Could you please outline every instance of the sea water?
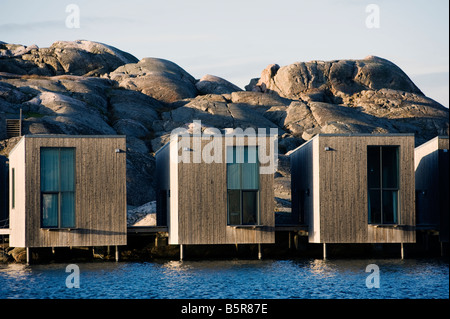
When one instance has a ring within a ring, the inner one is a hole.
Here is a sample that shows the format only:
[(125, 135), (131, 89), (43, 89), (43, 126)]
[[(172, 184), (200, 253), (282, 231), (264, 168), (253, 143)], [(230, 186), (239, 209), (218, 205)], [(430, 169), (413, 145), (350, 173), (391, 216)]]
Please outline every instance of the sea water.
[(310, 259), (293, 259), (291, 260), (219, 260), (185, 261), (129, 262), (98, 262), (67, 264), (61, 263), (28, 265), (13, 263), (0, 265), (0, 299), (84, 298), (91, 299), (224, 299), (333, 299), (449, 299), (449, 262), (439, 259), (340, 259), (332, 260)]

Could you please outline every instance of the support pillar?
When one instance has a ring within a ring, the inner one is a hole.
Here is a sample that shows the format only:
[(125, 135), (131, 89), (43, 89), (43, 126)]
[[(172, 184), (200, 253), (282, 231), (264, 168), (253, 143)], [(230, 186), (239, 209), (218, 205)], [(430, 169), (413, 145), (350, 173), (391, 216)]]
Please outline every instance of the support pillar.
[(326, 243), (323, 243), (323, 260), (326, 260), (327, 258), (327, 250)]
[(119, 260), (119, 248), (117, 244), (115, 247), (115, 259), (117, 263)]
[(182, 244), (180, 246), (180, 260), (181, 262), (184, 258), (184, 248)]
[(405, 256), (405, 252), (404, 245), (405, 244), (401, 243), (401, 259), (403, 260)]
[(261, 245), (259, 242), (258, 247), (258, 259), (261, 260), (262, 258), (262, 252)]
[(26, 263), (29, 264), (30, 262), (30, 248), (28, 247), (26, 247)]
[(289, 237), (288, 238), (288, 248), (290, 251), (292, 246), (291, 243), (292, 238), (291, 240), (292, 235), (291, 232), (288, 232)]

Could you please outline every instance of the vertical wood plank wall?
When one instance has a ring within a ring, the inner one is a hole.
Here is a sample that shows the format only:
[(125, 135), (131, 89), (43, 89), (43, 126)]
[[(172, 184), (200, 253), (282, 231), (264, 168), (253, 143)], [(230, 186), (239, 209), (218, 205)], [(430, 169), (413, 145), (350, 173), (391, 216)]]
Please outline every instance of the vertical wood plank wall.
[(439, 175), (439, 147), (438, 139), (435, 138), (423, 144), (415, 149), (415, 179), (416, 199), (417, 200), (416, 207), (417, 224), (421, 226), (426, 226), (437, 227), (439, 223), (439, 191), (438, 187)]
[(443, 152), (449, 149), (449, 140), (447, 136), (439, 136), (419, 146), (415, 150), (415, 161), (416, 199), (417, 203), (416, 208), (417, 223), (421, 226), (439, 230), (441, 241), (448, 241), (448, 227), (449, 201), (448, 194), (449, 184), (448, 155)]
[(449, 221), (450, 213), (449, 185), (450, 181), (449, 162), (449, 140), (448, 136), (443, 138), (439, 138), (439, 170), (440, 174), (439, 185), (439, 199), (441, 216), (440, 217), (440, 225), (439, 229), (441, 242), (449, 242), (449, 229), (450, 225)]
[[(297, 219), (302, 208), (300, 199), (301, 193), (303, 193), (304, 199), (303, 207), (305, 220), (304, 224), (312, 226), (314, 220), (312, 215), (309, 215), (313, 213), (314, 201), (314, 177), (313, 148), (315, 140), (313, 139), (304, 144), (296, 151), (290, 155), (291, 177), (291, 192), (292, 212), (296, 219)], [(311, 227), (308, 233), (312, 238), (320, 233), (314, 234), (314, 229)]]
[[(309, 221), (310, 229), (309, 241), (319, 243), (403, 243), (415, 242), (415, 206), (414, 175), (414, 135), (345, 135), (321, 134), (313, 138), (312, 144), (319, 143), (314, 156), (318, 156), (318, 167), (313, 167), (314, 178), (313, 189), (317, 189), (319, 193), (312, 194), (315, 199), (320, 198), (320, 207), (314, 206), (308, 216), (320, 216), (319, 222), (314, 218)], [(395, 227), (391, 226), (376, 227), (368, 223), (367, 167), (367, 166), (367, 145), (399, 145), (400, 185), (399, 226)], [(305, 154), (291, 159), (299, 160), (303, 156), (310, 156), (311, 150), (302, 150), (302, 145), (296, 152)], [(331, 148), (326, 152), (325, 147)], [(291, 178), (299, 178), (297, 175)], [(301, 161), (298, 165), (302, 165)]]
[[(181, 162), (176, 166), (178, 178), (172, 182), (178, 183), (177, 198), (178, 207), (171, 207), (171, 216), (177, 216), (178, 222), (178, 240), (170, 239), (170, 244), (231, 244), (254, 243), (275, 243), (275, 238), (274, 225), (275, 227), (274, 206), (273, 174), (260, 174), (260, 194), (259, 199), (261, 224), (266, 227), (252, 229), (227, 226), (227, 170), (225, 156), (226, 150), (225, 139), (221, 137), (222, 163), (193, 163), (194, 156), (201, 156), (195, 153), (196, 149), (192, 149), (190, 153), (190, 163)], [(201, 146), (201, 150), (211, 141), (203, 140)], [(269, 150), (270, 139), (266, 138), (267, 146)], [(170, 224), (177, 222), (171, 219)], [(173, 192), (171, 183), (171, 197)], [(169, 238), (173, 235), (169, 233)]]
[[(168, 217), (167, 210), (163, 211), (165, 207), (163, 207), (162, 202), (163, 198), (161, 192), (164, 191), (170, 191), (170, 164), (169, 160), (170, 150), (169, 144), (165, 144), (167, 145), (163, 147), (155, 154), (156, 169), (155, 170), (156, 188), (157, 204), (157, 226), (167, 226)], [(166, 203), (169, 205), (169, 202)]]
[[(64, 137), (47, 137), (25, 136), (25, 155), (26, 177), (25, 185), (26, 203), (26, 247), (90, 246), (115, 245), (125, 245), (127, 232), (126, 213), (126, 137), (86, 136)], [(75, 176), (76, 180), (75, 193), (75, 204), (76, 228), (69, 230), (62, 229), (50, 230), (40, 228), (40, 209), (41, 205), (40, 190), (40, 147), (72, 147), (76, 148), (75, 157)], [(116, 149), (123, 150), (117, 154)]]

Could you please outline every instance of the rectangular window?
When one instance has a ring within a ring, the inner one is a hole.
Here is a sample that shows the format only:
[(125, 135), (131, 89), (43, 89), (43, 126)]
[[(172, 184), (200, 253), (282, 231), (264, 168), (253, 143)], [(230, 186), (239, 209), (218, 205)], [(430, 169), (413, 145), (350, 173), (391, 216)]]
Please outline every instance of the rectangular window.
[(41, 206), (41, 226), (44, 228), (75, 228), (75, 148), (41, 148), (40, 158)]
[(227, 148), (227, 173), (228, 225), (259, 225), (259, 174), (258, 151), (256, 146), (238, 146)]
[(368, 180), (368, 212), (370, 224), (398, 224), (399, 190), (399, 146), (368, 146), (367, 151), (367, 162), (368, 168), (367, 172)]

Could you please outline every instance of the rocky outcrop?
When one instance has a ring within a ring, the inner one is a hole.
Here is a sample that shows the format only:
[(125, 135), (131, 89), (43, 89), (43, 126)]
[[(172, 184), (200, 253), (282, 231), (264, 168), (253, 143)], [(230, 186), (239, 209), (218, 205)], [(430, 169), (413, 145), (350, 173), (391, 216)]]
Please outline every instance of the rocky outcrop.
[(186, 98), (191, 98), (197, 96), (197, 90), (195, 86), (196, 82), (192, 76), (176, 64), (168, 60), (153, 58), (144, 58), (138, 62), (125, 65), (116, 69), (107, 76), (117, 82), (121, 88), (138, 91), (163, 102), (169, 103)]
[(216, 76), (210, 75), (204, 75), (196, 84), (196, 88), (200, 94), (229, 94), (233, 92), (242, 91), (239, 87), (224, 79)]
[(448, 134), (448, 109), (424, 95), (402, 70), (390, 61), (373, 56), (360, 60), (349, 60), (301, 62), (281, 67), (273, 63), (263, 70), (259, 79), (253, 79), (245, 89), (249, 91), (275, 94), (293, 101), (286, 111), (285, 127), (293, 135), (307, 140), (319, 133), (403, 133), (407, 132), (416, 134), (416, 143), (420, 144), (439, 134)]
[(249, 90), (267, 92), (275, 92), (281, 96), (293, 99), (302, 99), (307, 100), (312, 98), (321, 102), (332, 102), (321, 100), (341, 95), (351, 95), (364, 90), (379, 90), (385, 88), (418, 94), (422, 95), (422, 93), (401, 69), (391, 62), (381, 58), (373, 56), (369, 56), (362, 60), (339, 60), (326, 62), (322, 61), (301, 62), (281, 67), (275, 64), (270, 65), (262, 72), (261, 77), (255, 85), (246, 87)]
[(155, 152), (166, 143), (172, 130), (178, 127), (189, 127), (194, 120), (200, 120), (205, 131), (211, 128), (277, 128), (279, 135), (279, 166), (275, 178), (275, 199), (277, 212), (289, 211), (290, 206), (290, 182), (289, 159), (286, 154), (319, 133), (414, 133), (418, 145), (440, 134), (448, 134), (448, 109), (424, 95), (402, 70), (389, 61), (376, 57), (354, 60), (300, 62), (285, 66), (272, 64), (262, 71), (260, 78), (251, 80), (245, 91), (224, 79), (209, 74), (197, 80), (181, 67), (171, 61), (155, 58), (145, 58), (139, 61), (128, 53), (100, 43), (85, 41), (64, 42), (60, 41), (47, 48), (0, 43), (0, 154), (6, 156), (18, 138), (6, 139), (5, 118), (18, 117), (19, 109), (23, 111), (23, 134), (125, 134), (127, 138), (127, 205), (138, 207), (155, 200)]
[(27, 47), (19, 45), (0, 43), (0, 72), (4, 72), (23, 75), (38, 75), (49, 76), (66, 74), (90, 76), (96, 76), (110, 72), (122, 65), (129, 63), (134, 63), (138, 61), (134, 56), (111, 46), (95, 42), (83, 40), (76, 41), (58, 41), (54, 43), (48, 48), (39, 48), (35, 45)]
[(15, 261), (21, 263), (25, 263), (26, 261), (26, 249), (24, 248), (16, 247), (9, 250), (8, 255), (12, 257)]
[(10, 262), (13, 258), (9, 255), (6, 252), (1, 246), (0, 248), (0, 263), (6, 263)]
[(156, 226), (156, 200), (151, 202), (147, 203), (138, 207), (134, 208), (128, 210), (127, 223), (128, 226)]

